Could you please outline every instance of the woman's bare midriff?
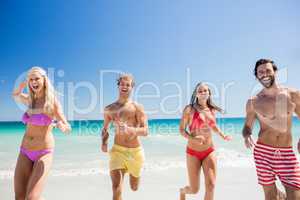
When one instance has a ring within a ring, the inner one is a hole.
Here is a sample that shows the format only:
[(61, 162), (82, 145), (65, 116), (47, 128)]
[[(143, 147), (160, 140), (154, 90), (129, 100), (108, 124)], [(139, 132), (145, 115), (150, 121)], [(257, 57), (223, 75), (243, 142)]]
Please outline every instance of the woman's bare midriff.
[(199, 136), (203, 136), (205, 139), (203, 143), (201, 144), (198, 143), (200, 142), (196, 140), (198, 139), (189, 139), (188, 142), (187, 146), (192, 149), (198, 151), (202, 151), (206, 150), (211, 147), (213, 146), (212, 136), (211, 134), (211, 130), (209, 128), (205, 129), (207, 128), (198, 130), (194, 133), (192, 133), (193, 138), (194, 137)]
[(49, 149), (54, 148), (55, 144), (54, 139), (52, 132), (53, 127), (51, 125), (47, 126), (37, 126), (28, 124), (26, 130), (25, 134), (23, 138), (21, 146), (29, 150), (36, 150)]

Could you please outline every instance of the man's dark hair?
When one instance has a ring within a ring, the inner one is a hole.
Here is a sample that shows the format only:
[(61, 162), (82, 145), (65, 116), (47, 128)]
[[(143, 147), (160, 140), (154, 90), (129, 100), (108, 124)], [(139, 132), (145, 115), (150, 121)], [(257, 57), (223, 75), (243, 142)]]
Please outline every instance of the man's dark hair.
[(254, 70), (254, 74), (257, 78), (257, 69), (259, 65), (260, 67), (260, 65), (269, 63), (272, 64), (273, 70), (276, 72), (278, 69), (273, 60), (269, 59), (260, 59), (256, 62)]

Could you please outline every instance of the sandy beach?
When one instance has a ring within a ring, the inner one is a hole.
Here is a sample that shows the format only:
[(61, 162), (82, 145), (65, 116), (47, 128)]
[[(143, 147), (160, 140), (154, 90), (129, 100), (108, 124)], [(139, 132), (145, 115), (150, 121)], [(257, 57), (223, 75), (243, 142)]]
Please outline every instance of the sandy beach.
[[(100, 174), (93, 175), (71, 176), (60, 177), (50, 176), (44, 191), (44, 198), (47, 200), (78, 200), (93, 199), (91, 200), (102, 199), (109, 200), (111, 197), (110, 179), (108, 175)], [(126, 176), (124, 187), (123, 199), (132, 200), (151, 200), (156, 199), (163, 200), (172, 200), (179, 199), (178, 193), (178, 189), (187, 182), (185, 169), (180, 168), (178, 169), (169, 169), (164, 171), (147, 173), (146, 170), (143, 174), (143, 177), (140, 189), (136, 192), (132, 192), (129, 187), (128, 180), (128, 176)], [(256, 176), (254, 168), (239, 168), (234, 167), (230, 168), (219, 168), (218, 173), (215, 200), (254, 200), (263, 199), (263, 193), (261, 187), (257, 183)], [(13, 194), (13, 190), (12, 179), (2, 181), (0, 190), (1, 200), (9, 200), (14, 199)], [(202, 178), (201, 181), (200, 192), (195, 195), (191, 195), (186, 199), (193, 200), (198, 200), (203, 199), (204, 191), (204, 183)]]

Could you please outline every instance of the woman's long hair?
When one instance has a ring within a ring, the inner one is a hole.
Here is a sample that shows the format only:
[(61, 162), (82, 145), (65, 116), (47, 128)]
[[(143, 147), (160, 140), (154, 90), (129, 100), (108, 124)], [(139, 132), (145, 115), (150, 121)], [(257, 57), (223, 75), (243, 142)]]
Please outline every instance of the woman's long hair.
[[(195, 108), (195, 104), (198, 104), (198, 100), (197, 95), (198, 89), (201, 85), (205, 85), (208, 86), (205, 83), (201, 82), (199, 82), (196, 86), (194, 90), (190, 101), (190, 105), (194, 108)], [(212, 101), (211, 96), (211, 91), (209, 87), (208, 88), (209, 96), (207, 100), (207, 105), (210, 110), (215, 110), (219, 112), (220, 112), (224, 111), (219, 107), (215, 105)]]
[[(44, 87), (45, 101), (44, 106), (42, 110), (46, 113), (50, 115), (52, 115), (54, 111), (54, 105), (56, 98), (56, 94), (54, 88), (49, 79), (45, 70), (40, 67), (33, 67), (28, 71), (27, 78), (28, 79), (29, 79), (29, 76), (34, 73), (38, 72), (44, 79)], [(28, 80), (29, 96), (29, 113), (31, 113), (33, 109), (36, 109), (34, 107), (36, 99), (36, 95), (35, 94), (31, 88), (29, 84), (29, 80)]]

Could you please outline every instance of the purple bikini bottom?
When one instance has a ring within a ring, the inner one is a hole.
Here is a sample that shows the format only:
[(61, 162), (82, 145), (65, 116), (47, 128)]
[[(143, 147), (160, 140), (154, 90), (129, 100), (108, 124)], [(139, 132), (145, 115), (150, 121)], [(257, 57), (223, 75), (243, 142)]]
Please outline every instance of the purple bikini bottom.
[(21, 147), (20, 148), (20, 152), (32, 161), (34, 162), (38, 160), (38, 159), (44, 155), (49, 154), (47, 153), (52, 153), (53, 151), (53, 149), (49, 149), (35, 150), (29, 150), (25, 148)]

